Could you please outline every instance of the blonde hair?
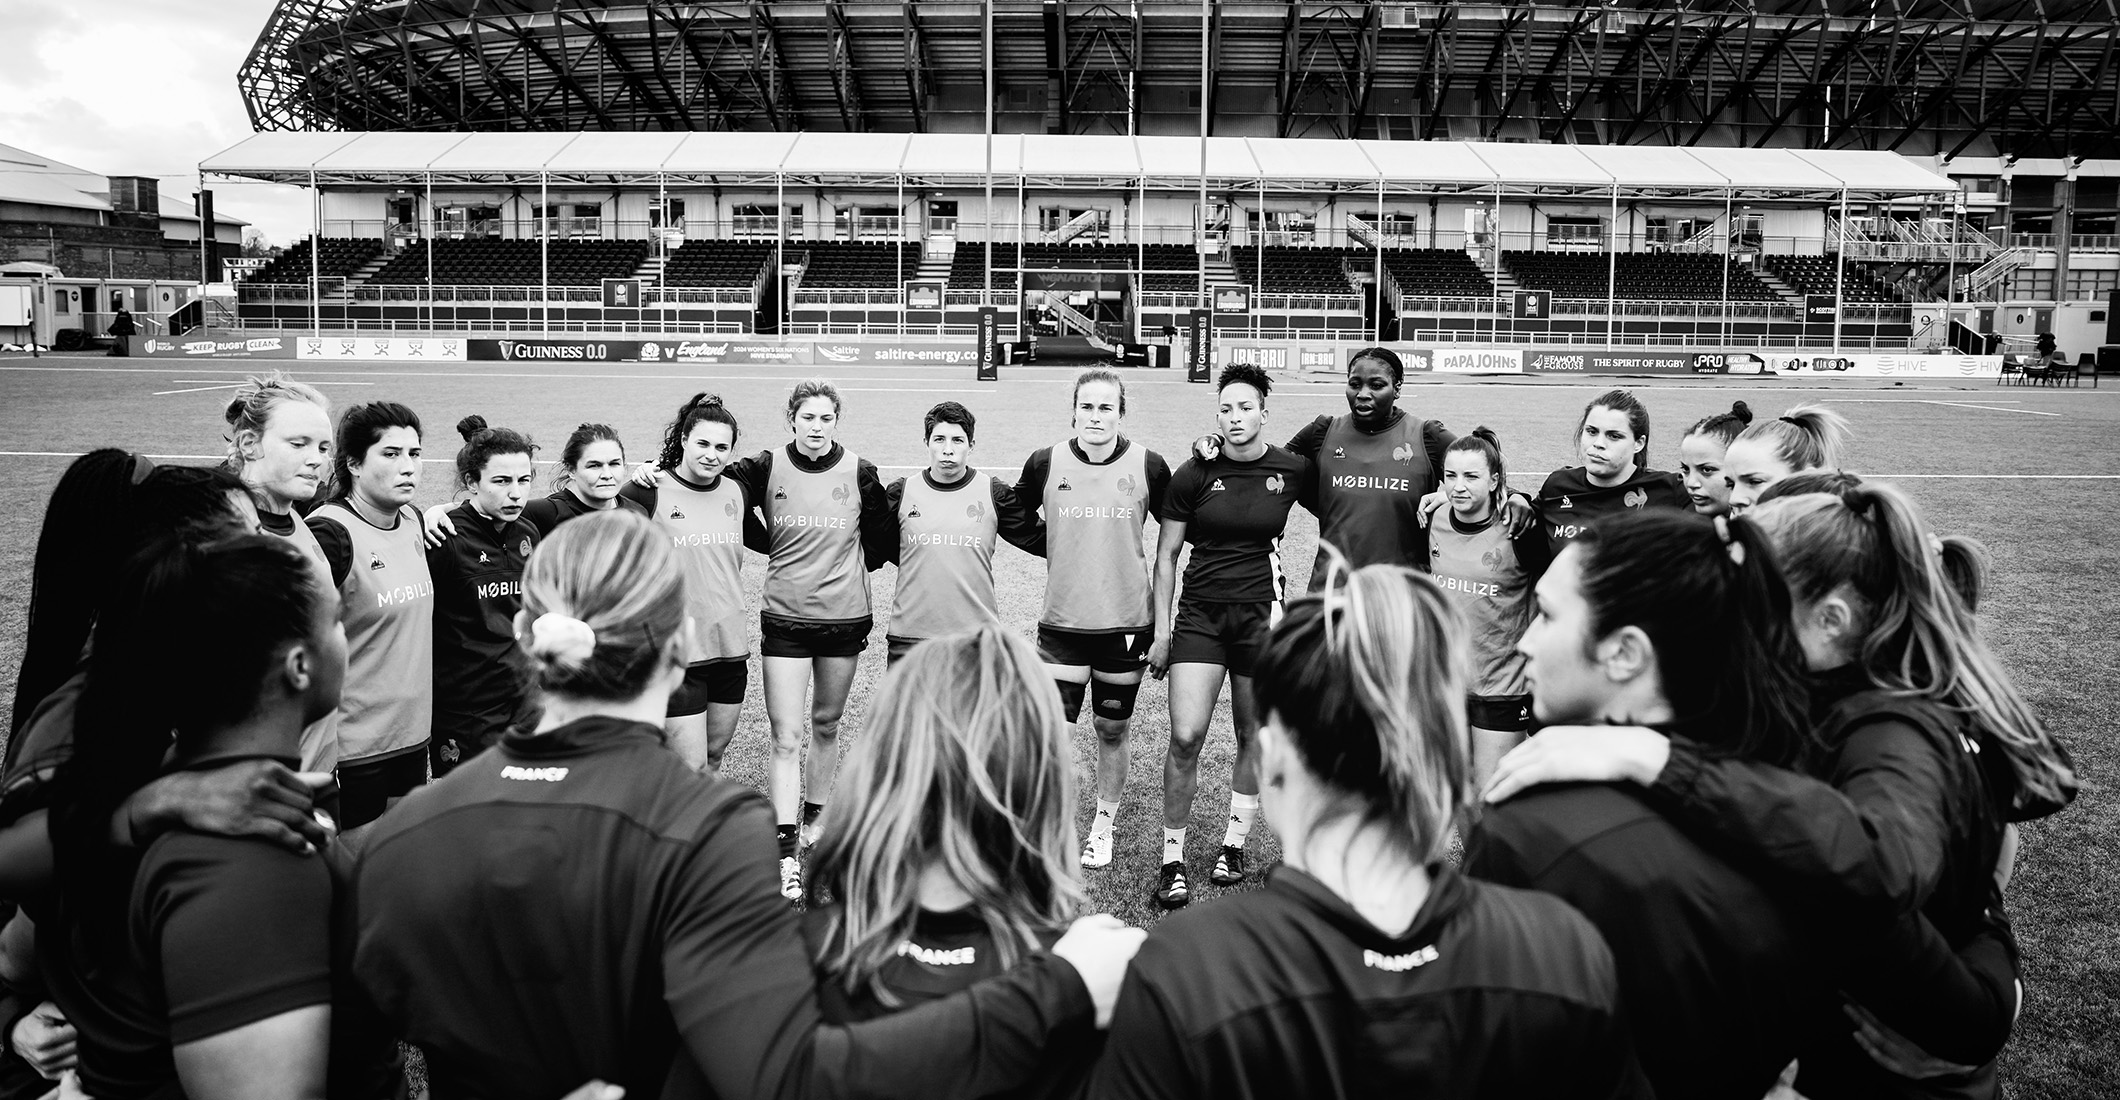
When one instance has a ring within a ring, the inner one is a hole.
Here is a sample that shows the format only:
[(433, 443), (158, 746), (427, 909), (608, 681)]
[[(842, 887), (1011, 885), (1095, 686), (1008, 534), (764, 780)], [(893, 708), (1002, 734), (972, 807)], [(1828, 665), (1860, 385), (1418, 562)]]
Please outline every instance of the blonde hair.
[(811, 378), (798, 381), (791, 389), (787, 404), (786, 416), (791, 424), (804, 402), (813, 397), (825, 397), (833, 403), (835, 415), (843, 412), (841, 398), (834, 382), (823, 378)]
[(1469, 798), (1470, 754), (1465, 706), (1467, 631), (1458, 612), (1433, 579), (1404, 566), (1377, 564), (1348, 573), (1338, 553), (1326, 546), (1333, 558), (1322, 590), (1292, 603), (1269, 637), (1254, 670), (1253, 690), (1259, 715), (1276, 715), (1309, 772), (1341, 795), (1327, 816), (1353, 815), (1382, 827), (1393, 846), (1409, 859), (1426, 865), (1444, 857), (1450, 827)]
[(1852, 435), (1849, 423), (1841, 414), (1823, 406), (1806, 404), (1791, 408), (1777, 418), (1753, 423), (1735, 438), (1739, 441), (1758, 440), (1766, 442), (1780, 460), (1795, 472), (1820, 469), (1838, 469), (1843, 466), (1845, 451)]
[(549, 613), (581, 621), (594, 633), (593, 649), (583, 658), (538, 650), (520, 638), (537, 686), (543, 691), (566, 696), (621, 701), (637, 697), (647, 688), (685, 625), (685, 579), (668, 536), (647, 518), (622, 510), (588, 513), (562, 525), (536, 546), (521, 579), (523, 607), (532, 620)]
[(866, 985), (881, 1003), (896, 1003), (878, 976), (912, 930), (919, 912), (918, 889), (922, 869), (939, 865), (971, 896), (996, 945), (997, 960), (1004, 968), (1041, 947), (1037, 934), (1072, 920), (1085, 901), (1076, 873), (1074, 749), (1047, 671), (1030, 643), (996, 624), (918, 644), (885, 679), (839, 785), (842, 792), (811, 860), (806, 890), (811, 903), (839, 902), (827, 923), (819, 967), (851, 993)]
[(241, 452), (244, 433), (262, 437), (278, 408), (291, 402), (308, 402), (329, 415), (329, 400), (315, 387), (288, 378), (283, 372), (275, 371), (267, 375), (250, 377), (238, 388), (225, 409), (227, 455), (223, 465), (231, 472), (240, 475), (247, 464)]
[(2072, 798), (2078, 785), (2071, 762), (2031, 709), (1981, 635), (1975, 617), (1985, 556), (1977, 541), (1934, 536), (1912, 500), (1892, 486), (1856, 481), (1834, 491), (1784, 496), (1756, 505), (1747, 516), (1769, 534), (1794, 597), (1812, 602), (1846, 586), (1862, 637), (1856, 657), (1873, 684), (1880, 689), (1931, 701), (1956, 714), (1999, 746), (2016, 778), (2018, 791), (2006, 793), (2001, 810), (2014, 821), (2039, 804), (2057, 809)]

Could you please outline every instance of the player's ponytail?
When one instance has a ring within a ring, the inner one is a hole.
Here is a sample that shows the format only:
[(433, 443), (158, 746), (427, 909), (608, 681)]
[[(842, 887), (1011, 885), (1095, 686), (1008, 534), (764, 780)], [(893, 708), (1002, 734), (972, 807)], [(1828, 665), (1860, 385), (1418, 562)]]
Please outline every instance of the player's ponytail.
[(551, 695), (624, 702), (639, 697), (668, 663), (686, 661), (685, 579), (668, 536), (643, 516), (616, 510), (589, 514), (562, 525), (536, 547), (522, 575), (523, 610), (517, 621), (517, 634), (539, 689)]
[(1689, 438), (1698, 435), (1717, 439), (1725, 449), (1753, 423), (1754, 415), (1747, 403), (1737, 399), (1727, 412), (1712, 414), (1697, 421), (1687, 430), (1683, 438)]
[(1456, 438), (1446, 449), (1445, 454), (1463, 452), (1480, 454), (1486, 462), (1494, 482), (1494, 487), (1491, 494), (1493, 503), (1498, 505), (1506, 494), (1507, 478), (1497, 433), (1483, 424), (1467, 435)]
[(1664, 693), (1673, 713), (1671, 729), (1718, 753), (1796, 768), (1812, 757), (1804, 660), (1793, 629), (1790, 594), (1767, 535), (1747, 519), (1709, 518), (1677, 510), (1653, 509), (1607, 518), (1575, 542), (1582, 550), (1580, 587), (1590, 611), (1592, 640), (1628, 626), (1639, 628), (1652, 643)]
[(2066, 750), (2046, 731), (1982, 637), (1974, 617), (1984, 566), (1984, 553), (1972, 539), (1942, 539), (1931, 532), (1911, 499), (1894, 487), (1858, 481), (1840, 492), (1786, 496), (1763, 504), (1756, 519), (1779, 547), (1796, 598), (1810, 602), (1840, 592), (1858, 617), (1854, 631), (1861, 639), (1853, 655), (1877, 688), (1927, 699), (1958, 714), (2008, 761), (2013, 789), (1998, 793), (1999, 808), (2010, 820), (2026, 820), (2056, 811), (2073, 799), (2078, 783)]
[(475, 485), (482, 478), (486, 464), (497, 455), (520, 454), (533, 458), (537, 448), (527, 435), (511, 429), (490, 427), (482, 416), (474, 414), (460, 420), (455, 428), (466, 442), (456, 455), (455, 464), (459, 486), (467, 488)]
[(254, 714), (264, 680), (287, 646), (313, 637), (321, 593), (311, 567), (289, 543), (269, 536), (247, 535), (202, 547), (171, 537), (147, 547), (116, 577), (96, 627), (74, 727), (72, 753), (51, 780), (54, 854), (61, 900), (80, 919), (122, 928), (130, 884), (129, 862), (109, 852), (111, 817), (130, 796), (161, 773), (174, 734), (179, 745)]
[(1460, 617), (1431, 578), (1402, 566), (1372, 565), (1350, 573), (1328, 544), (1333, 560), (1320, 592), (1293, 602), (1264, 645), (1252, 683), (1258, 713), (1279, 720), (1308, 771), (1344, 797), (1329, 815), (1351, 815), (1380, 827), (1391, 845), (1410, 861), (1426, 864), (1443, 858), (1449, 829), (1468, 796), (1470, 756), (1465, 710), (1467, 637)]
[[(695, 395), (682, 405), (666, 430), (661, 452), (655, 465), (661, 470), (673, 470), (682, 463), (684, 444), (693, 428), (703, 422), (721, 423), (730, 427), (732, 447), (739, 433), (736, 417), (726, 407), (718, 395), (702, 392)], [(601, 426), (584, 425), (576, 434), (585, 429)], [(610, 438), (617, 440), (614, 433)]]
[(1846, 418), (1827, 407), (1807, 404), (1793, 407), (1775, 419), (1753, 424), (1740, 435), (1739, 439), (1763, 441), (1776, 457), (1793, 472), (1841, 468), (1852, 433)]

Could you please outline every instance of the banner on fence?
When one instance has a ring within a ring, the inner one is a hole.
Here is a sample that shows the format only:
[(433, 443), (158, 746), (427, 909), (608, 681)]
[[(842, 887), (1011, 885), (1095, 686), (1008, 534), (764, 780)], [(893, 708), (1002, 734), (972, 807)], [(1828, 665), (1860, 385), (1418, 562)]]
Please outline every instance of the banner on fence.
[(1826, 352), (1788, 351), (1763, 351), (1758, 354), (1764, 361), (1766, 370), (1781, 374), (1898, 378), (1965, 379), (1991, 379), (2001, 376), (2002, 356), (1855, 353), (1835, 355)]
[(633, 340), (527, 338), (526, 339), (474, 339), (467, 341), (469, 358), (478, 361), (534, 362), (634, 362), (640, 359), (641, 342)]
[(474, 357), (469, 346), (478, 342), (455, 336), (351, 336), (302, 336), (296, 338), (295, 358), (302, 360), (335, 360), (401, 362), (461, 362)]
[(1519, 374), (1524, 372), (1524, 352), (1520, 349), (1470, 348), (1440, 347), (1433, 350), (1433, 370), (1440, 373), (1479, 374)]
[(128, 336), (130, 354), (141, 357), (170, 358), (257, 359), (295, 359), (294, 338), (289, 336), (247, 336), (240, 333), (199, 331), (180, 336)]
[(1648, 374), (1688, 374), (1694, 371), (1694, 356), (1685, 353), (1590, 350), (1575, 348), (1534, 348), (1525, 350), (1522, 368), (1526, 373), (1575, 373), (1617, 375)]
[(954, 342), (934, 341), (904, 341), (885, 343), (871, 343), (818, 341), (813, 345), (817, 364), (876, 365), (976, 365), (980, 356), (975, 339)]
[(806, 341), (783, 342), (718, 338), (699, 340), (643, 341), (639, 344), (638, 357), (641, 362), (772, 364), (810, 365), (815, 361), (814, 345)]

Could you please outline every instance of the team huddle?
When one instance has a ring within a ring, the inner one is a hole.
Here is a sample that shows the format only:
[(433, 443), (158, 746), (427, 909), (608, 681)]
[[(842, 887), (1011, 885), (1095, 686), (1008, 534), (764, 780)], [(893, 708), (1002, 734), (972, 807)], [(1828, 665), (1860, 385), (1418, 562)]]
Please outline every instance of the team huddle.
[[(2005, 900), (2018, 824), (2065, 808), (2077, 778), (1979, 634), (1980, 547), (1933, 533), (1910, 497), (1842, 470), (1850, 426), (1818, 405), (1757, 421), (1742, 401), (1681, 433), (1676, 473), (1649, 467), (1650, 411), (1624, 389), (1593, 399), (1575, 431), (1580, 462), (1518, 492), (1492, 430), (1459, 434), (1398, 408), (1404, 365), (1376, 347), (1349, 360), (1346, 414), (1318, 416), (1278, 447), (1264, 436), (1272, 377), (1234, 364), (1214, 384), (1216, 427), (1173, 465), (1124, 433), (1125, 379), (1091, 368), (1072, 384), (1072, 436), (1033, 453), (1013, 481), (973, 466), (977, 417), (954, 401), (925, 414), (926, 468), (892, 481), (836, 440), (842, 395), (816, 378), (789, 392), (784, 445), (744, 452), (736, 412), (704, 392), (677, 409), (652, 460), (634, 463), (610, 426), (586, 422), (565, 439), (546, 495), (528, 435), (464, 417), (454, 503), (416, 510), (425, 430), (414, 409), (380, 400), (332, 414), (318, 390), (279, 376), (252, 380), (227, 407), (228, 461), (202, 469), (98, 450), (72, 464), (47, 509), (0, 793), (0, 893), (14, 914), (0, 942), (0, 1096), (279, 1097), (403, 1096), (409, 1044), (434, 1096), (1177, 1096), (1990, 1097), (2023, 991)], [(1085, 909), (1123, 828), (1136, 701), (1145, 675), (1168, 680), (1159, 871), (1139, 887), (1171, 914), (1149, 934)], [(1226, 827), (1210, 867), (1186, 861), (1202, 751), (1226, 681), (1235, 747)], [(718, 775), (750, 693), (752, 614), (772, 749), (764, 795)], [(1003, 541), (1047, 563), (1035, 641), (999, 618), (993, 559)], [(889, 664), (852, 750), (839, 747), (849, 690), (881, 613)], [(1280, 547), (1297, 505), (1317, 518), (1320, 550), (1304, 596), (1290, 591)], [(1246, 844), (1262, 822), (1281, 844), (1263, 885), (1193, 906), (1196, 870), (1222, 888), (1260, 877)], [(1080, 823), (1073, 730), (1086, 710), (1094, 735), (1094, 810)], [(766, 561), (760, 606), (746, 606), (745, 553)], [(875, 607), (869, 574), (895, 566), (892, 606)]]

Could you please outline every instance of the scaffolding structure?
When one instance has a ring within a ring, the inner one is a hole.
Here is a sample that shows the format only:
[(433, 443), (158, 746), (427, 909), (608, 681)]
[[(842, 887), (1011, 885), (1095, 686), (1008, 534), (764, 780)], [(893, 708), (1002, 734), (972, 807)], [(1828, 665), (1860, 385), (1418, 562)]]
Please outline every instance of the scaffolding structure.
[(238, 75), (253, 124), (260, 130), (555, 130), (979, 132), (989, 106), (1001, 133), (1314, 137), (1882, 150), (1918, 155), (2120, 157), (2120, 10), (2113, 0), (1736, 0), (1586, 0), (1574, 3), (1322, 3), (1006, 0), (977, 4), (899, 0), (824, 0), (818, 3), (628, 3), (615, 0), (280, 0)]

